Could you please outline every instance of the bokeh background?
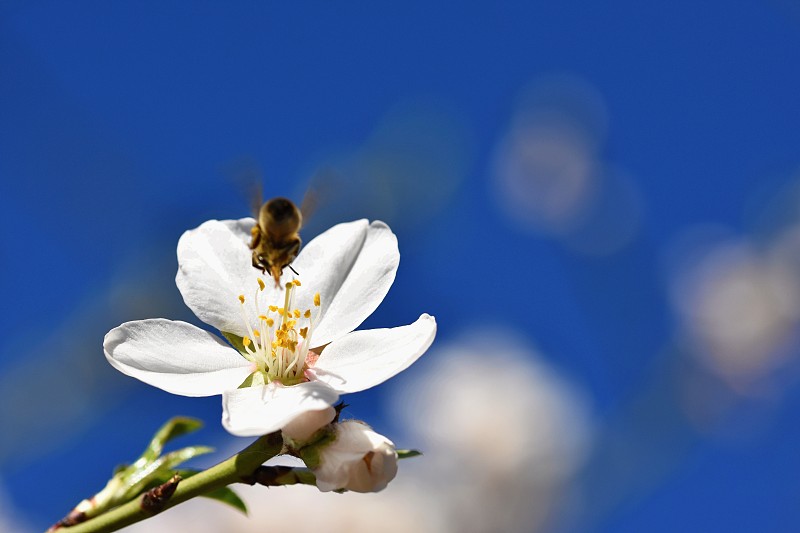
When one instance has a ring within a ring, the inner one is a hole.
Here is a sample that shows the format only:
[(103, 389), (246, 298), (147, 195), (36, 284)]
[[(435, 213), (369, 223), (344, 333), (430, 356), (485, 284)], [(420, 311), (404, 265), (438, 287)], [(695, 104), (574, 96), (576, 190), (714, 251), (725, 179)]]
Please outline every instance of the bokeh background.
[(182, 442), (217, 446), (205, 467), (247, 444), (220, 429), (220, 398), (178, 398), (124, 376), (105, 363), (102, 335), (123, 321), (159, 316), (194, 321), (174, 285), (176, 243), (182, 232), (208, 219), (246, 217), (250, 208), (238, 185), (242, 175), (261, 177), (267, 195), (301, 199), (310, 183), (328, 183), (329, 194), (302, 234), (307, 240), (331, 224), (363, 217), (386, 220), (400, 238), (401, 262), (394, 288), (363, 328), (409, 324), (423, 311), (436, 315), (440, 329), (433, 348), (410, 370), (374, 390), (347, 397), (347, 416), (366, 420), (402, 447), (420, 447), (426, 457), (403, 463), (397, 480), (380, 495), (320, 495), (310, 488), (242, 490), (253, 509), (249, 520), (214, 502), (191, 503), (149, 522), (141, 531), (174, 531), (178, 523), (197, 531), (615, 531), (797, 531), (800, 527), (800, 387), (798, 381), (800, 335), (800, 7), (791, 0), (727, 2), (419, 2), (158, 2), (140, 3), (17, 1), (0, 2), (0, 197), (2, 328), (0, 351), (0, 531), (41, 531), (102, 486), (116, 464), (136, 457), (155, 429), (173, 414), (196, 416), (208, 423), (202, 432)]

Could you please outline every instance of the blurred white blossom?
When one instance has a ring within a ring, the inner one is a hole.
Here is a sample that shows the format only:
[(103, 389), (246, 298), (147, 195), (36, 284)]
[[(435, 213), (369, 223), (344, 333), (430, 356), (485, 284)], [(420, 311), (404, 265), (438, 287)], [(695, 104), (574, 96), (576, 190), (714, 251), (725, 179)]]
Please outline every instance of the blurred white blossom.
[(673, 300), (681, 318), (685, 338), (695, 354), (715, 372), (733, 386), (744, 390), (768, 375), (783, 363), (797, 338), (797, 330), (800, 319), (800, 278), (791, 261), (798, 243), (797, 233), (793, 230), (776, 240), (759, 246), (741, 239), (728, 239), (711, 244), (703, 242), (701, 252), (686, 251), (681, 264), (673, 273), (672, 290)]
[(589, 417), (587, 405), (579, 392), (539, 358), (538, 354), (508, 332), (485, 329), (482, 334), (463, 338), (455, 344), (441, 348), (421, 370), (425, 375), (395, 397), (396, 412), (410, 425), (413, 444), (425, 450), (426, 468), (416, 463), (419, 476), (440, 495), (442, 510), (451, 531), (539, 531), (546, 528), (573, 495), (573, 477), (584, 459), (589, 443)]
[(633, 239), (639, 232), (642, 204), (635, 182), (606, 163), (601, 154), (607, 121), (605, 105), (599, 92), (589, 84), (573, 77), (563, 76), (539, 80), (524, 92), (512, 116), (510, 126), (496, 146), (492, 165), (493, 189), (499, 207), (520, 229), (544, 234), (556, 238), (572, 250), (585, 254), (604, 255), (615, 252)]

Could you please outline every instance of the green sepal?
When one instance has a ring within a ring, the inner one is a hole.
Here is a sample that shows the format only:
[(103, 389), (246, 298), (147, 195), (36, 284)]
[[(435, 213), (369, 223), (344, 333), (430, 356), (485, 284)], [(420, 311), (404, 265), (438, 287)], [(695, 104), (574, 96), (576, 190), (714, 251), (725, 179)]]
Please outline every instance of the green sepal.
[(243, 342), (243, 338), (239, 336), (232, 333), (221, 331), (221, 333), (226, 340), (231, 344), (231, 346), (241, 353), (247, 353)]
[(239, 386), (239, 389), (256, 386), (260, 386), (266, 384), (267, 382), (266, 378), (263, 372), (257, 370), (249, 375)]
[(315, 468), (319, 466), (320, 462), (320, 458), (319, 449), (315, 446), (309, 446), (303, 448), (299, 450), (300, 457), (306, 465), (310, 468)]
[(404, 449), (402, 450), (396, 450), (399, 459), (406, 459), (424, 455), (419, 450), (411, 449)]
[(326, 435), (301, 448), (298, 452), (299, 457), (303, 460), (307, 467), (312, 469), (318, 467), (321, 461), (320, 455), (320, 451), (336, 439), (335, 431), (327, 431)]

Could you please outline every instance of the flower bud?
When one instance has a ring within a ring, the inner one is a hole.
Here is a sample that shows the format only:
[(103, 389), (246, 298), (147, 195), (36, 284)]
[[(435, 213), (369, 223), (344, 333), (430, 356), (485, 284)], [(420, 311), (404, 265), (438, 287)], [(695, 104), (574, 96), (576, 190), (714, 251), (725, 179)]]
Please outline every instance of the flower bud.
[(312, 467), (317, 480), (317, 487), (322, 491), (345, 490), (357, 492), (376, 492), (384, 489), (397, 473), (397, 463), (398, 457), (394, 444), (385, 437), (371, 430), (366, 424), (355, 421), (347, 421), (334, 425), (334, 440), (325, 442), (317, 449), (319, 463)]
[(336, 409), (329, 405), (326, 409), (309, 411), (303, 413), (284, 426), (282, 430), (284, 438), (290, 440), (293, 444), (304, 443), (308, 442), (319, 430), (331, 422), (336, 417)]

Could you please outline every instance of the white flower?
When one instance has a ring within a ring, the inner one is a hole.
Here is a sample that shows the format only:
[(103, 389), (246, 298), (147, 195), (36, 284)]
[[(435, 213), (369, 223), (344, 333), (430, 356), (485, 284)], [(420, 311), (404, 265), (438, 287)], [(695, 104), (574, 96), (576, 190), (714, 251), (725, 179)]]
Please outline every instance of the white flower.
[[(111, 365), (126, 374), (172, 393), (188, 396), (223, 395), (223, 424), (228, 431), (238, 436), (255, 436), (277, 431), (307, 413), (328, 410), (340, 394), (360, 391), (381, 383), (408, 367), (428, 349), (436, 333), (435, 319), (425, 313), (413, 324), (396, 328), (354, 331), (381, 303), (395, 277), (399, 259), (396, 237), (385, 223), (362, 220), (336, 225), (308, 243), (291, 265), (300, 274), (297, 280), (286, 268), (279, 287), (259, 277), (260, 272), (252, 267), (248, 245), (253, 218), (228, 221), (211, 220), (183, 234), (178, 244), (178, 271), (176, 282), (187, 306), (203, 321), (223, 332), (239, 349), (234, 349), (217, 336), (185, 322), (157, 319), (128, 322), (110, 331), (104, 339), (104, 352)], [(306, 420), (323, 419), (327, 416), (306, 416)]]
[(397, 473), (397, 464), (398, 456), (393, 443), (385, 437), (373, 431), (365, 424), (355, 421), (348, 421), (334, 425), (334, 440), (320, 445), (317, 449), (319, 456), (319, 464), (312, 467), (316, 477), (318, 487), (322, 492), (344, 489), (357, 492), (376, 492), (384, 489)]

